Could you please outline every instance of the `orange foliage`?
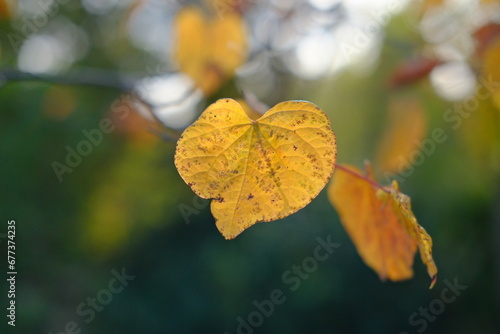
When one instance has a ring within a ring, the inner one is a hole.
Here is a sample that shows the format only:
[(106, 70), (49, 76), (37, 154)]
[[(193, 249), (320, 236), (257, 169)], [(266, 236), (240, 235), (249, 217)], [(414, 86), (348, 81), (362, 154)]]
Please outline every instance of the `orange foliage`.
[(431, 253), (432, 241), (430, 237), (417, 222), (412, 212), (409, 197), (399, 192), (396, 180), (391, 187), (381, 187), (375, 181), (371, 169), (367, 169), (366, 175), (362, 175), (360, 171), (352, 166), (337, 166), (336, 172), (328, 191), (329, 198), (339, 214), (342, 223), (357, 249), (364, 262), (377, 273), (382, 280), (400, 281), (413, 277), (413, 258), (418, 246), (422, 260), (427, 266), (428, 272), (432, 279), (431, 287), (433, 286), (437, 272)]

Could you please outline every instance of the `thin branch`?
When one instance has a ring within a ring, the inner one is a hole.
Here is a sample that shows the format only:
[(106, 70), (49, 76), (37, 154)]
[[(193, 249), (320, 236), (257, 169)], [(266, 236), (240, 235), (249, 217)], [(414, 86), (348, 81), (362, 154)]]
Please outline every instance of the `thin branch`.
[(136, 89), (140, 82), (141, 78), (128, 75), (123, 75), (113, 71), (101, 69), (85, 68), (62, 74), (49, 75), (51, 74), (35, 74), (24, 72), (14, 69), (0, 69), (0, 88), (7, 83), (23, 81), (28, 82), (44, 82), (52, 84), (99, 87), (114, 89), (122, 91), (130, 95), (131, 97), (145, 106), (149, 113), (156, 121), (167, 129), (171, 134), (164, 133), (154, 129), (149, 129), (150, 132), (154, 133), (167, 141), (171, 141), (176, 142), (180, 136), (179, 132), (171, 128), (162, 121), (156, 114), (154, 110), (159, 107), (165, 107), (177, 105), (195, 92), (195, 88), (189, 90), (176, 101), (167, 104), (155, 105), (149, 102), (138, 93)]
[(137, 78), (119, 74), (113, 71), (100, 69), (84, 68), (75, 71), (62, 74), (56, 74), (52, 75), (48, 74), (35, 74), (24, 72), (14, 69), (0, 69), (0, 87), (6, 83), (20, 81), (46, 82), (50, 83), (68, 85), (87, 86), (102, 87), (116, 89), (126, 92), (132, 90), (137, 82)]

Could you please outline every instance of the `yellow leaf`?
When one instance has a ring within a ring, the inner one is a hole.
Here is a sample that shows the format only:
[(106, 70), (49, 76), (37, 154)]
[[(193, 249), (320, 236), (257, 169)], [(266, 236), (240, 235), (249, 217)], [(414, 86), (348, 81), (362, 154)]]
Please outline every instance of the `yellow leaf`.
[[(328, 191), (329, 198), (339, 214), (342, 223), (357, 249), (364, 262), (378, 274), (382, 280), (389, 279), (395, 282), (413, 277), (412, 267), (414, 254), (416, 250), (416, 242), (410, 237), (389, 205), (385, 205), (377, 196), (375, 188), (365, 180), (355, 176), (341, 169), (337, 169)], [(345, 166), (358, 174), (359, 170), (352, 166)]]
[(483, 74), (485, 78), (496, 84), (491, 86), (496, 88), (493, 93), (492, 98), (494, 103), (497, 108), (500, 109), (500, 88), (498, 88), (498, 84), (500, 81), (500, 68), (499, 64), (500, 56), (500, 37), (498, 37), (493, 41), (492, 41), (485, 51), (483, 57)]
[(197, 195), (204, 198), (212, 198), (211, 209), (218, 229), (226, 239), (234, 238), (247, 228), (260, 221), (270, 221), (283, 218), (299, 210), (311, 202), (325, 186), (332, 174), (336, 158), (336, 148), (335, 137), (328, 118), (321, 109), (307, 101), (288, 101), (277, 104), (256, 121), (250, 119), (238, 102), (231, 99), (221, 99), (208, 107), (194, 124), (185, 130), (177, 145), (175, 157), (175, 164), (181, 176)]
[(499, 161), (500, 155), (500, 115), (497, 108), (487, 100), (483, 101), (479, 100), (478, 106), (470, 115), (466, 121), (466, 125), (461, 127), (457, 130), (458, 138), (462, 140), (464, 145), (464, 154), (468, 155), (468, 158), (476, 162), (479, 167), (486, 172), (484, 176), (500, 173), (500, 165)]
[(500, 90), (496, 90), (492, 97), (494, 105), (495, 105), (497, 109), (500, 109)]
[(182, 71), (197, 81), (199, 77), (205, 70), (206, 65), (208, 64), (210, 55), (208, 51), (209, 47), (209, 41), (207, 37), (206, 28), (208, 24), (203, 13), (199, 9), (192, 7), (188, 7), (178, 12), (174, 26), (176, 33), (176, 43), (174, 51), (174, 57)]
[(427, 129), (427, 123), (424, 112), (418, 100), (410, 99), (394, 100), (389, 107), (388, 124), (378, 145), (376, 162), (381, 171), (388, 172), (400, 172), (409, 167), (405, 165), (407, 161), (411, 160), (411, 155), (420, 150), (419, 145), (425, 137)]
[(428, 274), (432, 280), (430, 288), (432, 288), (436, 282), (437, 268), (433, 259), (432, 252), (432, 239), (423, 227), (419, 225), (412, 211), (410, 197), (400, 192), (397, 181), (393, 180), (391, 187), (386, 187), (390, 192), (388, 197), (386, 192), (379, 190), (377, 192), (378, 197), (382, 199), (387, 198), (391, 205), (394, 212), (398, 217), (400, 222), (402, 222), (406, 230), (417, 244), (422, 262), (426, 265)]
[(241, 16), (235, 13), (228, 13), (211, 22), (211, 31), (210, 58), (213, 63), (223, 72), (225, 76), (233, 76), (235, 69), (242, 65), (246, 59), (247, 47), (247, 39)]
[(243, 64), (246, 59), (247, 49), (247, 35), (244, 23), (240, 15), (235, 13), (228, 13), (218, 18), (208, 19), (201, 10), (194, 7), (187, 7), (178, 12), (174, 25), (175, 39), (174, 58), (182, 71), (191, 77), (207, 96), (216, 91), (225, 80), (233, 76), (236, 68)]
[(370, 169), (364, 177), (359, 170), (352, 166), (338, 166), (332, 182), (328, 189), (329, 198), (339, 214), (341, 222), (352, 240), (358, 252), (365, 263), (377, 273), (382, 280), (387, 278), (392, 281), (400, 281), (413, 277), (413, 258), (418, 246), (422, 260), (427, 266), (428, 272), (432, 279), (431, 287), (433, 286), (437, 272), (431, 253), (432, 240), (422, 227), (418, 224), (412, 212), (409, 197), (399, 192), (397, 181), (393, 183), (392, 187), (383, 188), (376, 183)]

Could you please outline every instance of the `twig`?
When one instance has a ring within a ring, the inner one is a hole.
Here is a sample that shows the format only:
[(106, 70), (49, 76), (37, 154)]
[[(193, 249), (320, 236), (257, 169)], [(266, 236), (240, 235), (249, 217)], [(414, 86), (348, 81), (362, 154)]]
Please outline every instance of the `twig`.
[(155, 105), (144, 99), (137, 91), (137, 86), (140, 82), (141, 78), (128, 75), (123, 75), (113, 71), (100, 69), (84, 68), (76, 71), (53, 75), (47, 74), (35, 74), (24, 72), (14, 69), (0, 69), (0, 88), (5, 84), (18, 81), (47, 82), (45, 83), (79, 86), (84, 86), (101, 87), (119, 90), (129, 94), (132, 98), (141, 103), (147, 108), (150, 115), (161, 125), (174, 134), (169, 134), (163, 133), (155, 129), (150, 129), (150, 131), (158, 135), (165, 140), (176, 142), (180, 136), (178, 132), (165, 124), (156, 114), (154, 109), (158, 107), (166, 107), (170, 105), (175, 105), (182, 101), (194, 93), (195, 89), (189, 90), (176, 101), (167, 104)]
[(6, 83), (18, 81), (26, 81), (45, 82), (57, 84), (70, 85), (89, 86), (102, 87), (116, 89), (127, 92), (133, 89), (138, 79), (130, 76), (122, 75), (112, 71), (100, 69), (85, 68), (79, 70), (62, 74), (57, 74), (53, 75), (47, 74), (34, 74), (12, 69), (0, 69), (0, 87)]

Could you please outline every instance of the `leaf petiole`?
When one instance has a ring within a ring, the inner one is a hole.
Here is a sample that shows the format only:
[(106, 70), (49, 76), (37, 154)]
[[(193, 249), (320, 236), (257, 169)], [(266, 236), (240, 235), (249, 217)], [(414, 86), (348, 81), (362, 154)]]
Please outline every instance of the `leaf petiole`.
[(339, 164), (335, 164), (335, 167), (348, 173), (371, 184), (373, 186), (387, 193), (389, 193), (391, 192), (373, 180), (364, 175), (359, 174), (359, 173), (348, 168), (344, 166)]

